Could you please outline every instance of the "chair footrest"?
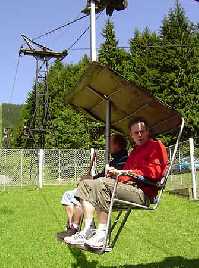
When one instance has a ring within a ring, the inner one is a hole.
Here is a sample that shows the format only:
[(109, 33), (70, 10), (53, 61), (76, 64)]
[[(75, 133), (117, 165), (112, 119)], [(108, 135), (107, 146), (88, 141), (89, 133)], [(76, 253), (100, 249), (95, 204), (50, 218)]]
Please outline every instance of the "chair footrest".
[(112, 250), (112, 248), (108, 246), (103, 250), (102, 246), (101, 248), (96, 248), (90, 247), (87, 245), (76, 245), (66, 244), (69, 246), (73, 248), (75, 248), (86, 251), (96, 254), (101, 255), (105, 253), (111, 252)]

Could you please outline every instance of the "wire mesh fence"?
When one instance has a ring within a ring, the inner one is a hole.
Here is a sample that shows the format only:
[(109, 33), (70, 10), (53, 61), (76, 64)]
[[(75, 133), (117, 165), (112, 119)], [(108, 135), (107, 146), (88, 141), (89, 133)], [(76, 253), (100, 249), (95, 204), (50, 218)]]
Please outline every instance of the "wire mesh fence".
[[(0, 190), (10, 186), (22, 187), (25, 186), (58, 185), (76, 181), (81, 176), (86, 174), (90, 166), (91, 154), (91, 150), (77, 149), (67, 149), (63, 150), (55, 149), (43, 150), (43, 158), (40, 157), (40, 150), (26, 149), (0, 149)], [(191, 195), (193, 191), (193, 173), (190, 152), (190, 140), (180, 143), (172, 169), (170, 177), (168, 181), (167, 188), (168, 191), (178, 191), (183, 194), (187, 195)], [(199, 172), (199, 139), (194, 139), (194, 163), (195, 185), (198, 198)], [(97, 150), (96, 167), (96, 172), (101, 171), (105, 165), (105, 150)], [(170, 146), (168, 149), (168, 153), (170, 160), (175, 146)]]
[(51, 184), (64, 183), (65, 183), (77, 180), (76, 179), (84, 174), (88, 168), (90, 160), (90, 150), (74, 150), (70, 149), (72, 150), (45, 150), (44, 157), (44, 170), (43, 183), (47, 185)]
[[(41, 185), (40, 178), (42, 179), (42, 185), (54, 185), (63, 184), (71, 182), (75, 182), (80, 176), (87, 174), (90, 166), (91, 154), (91, 150), (77, 149), (73, 149), (61, 150), (57, 149), (43, 150), (43, 156), (41, 160), (40, 155), (40, 150), (16, 149), (0, 149), (0, 189), (4, 189), (9, 186), (37, 186)], [(105, 164), (104, 150), (98, 150), (97, 153), (96, 165), (97, 169), (96, 172), (100, 171), (104, 168)], [(42, 168), (40, 172), (40, 167)]]
[(7, 186), (17, 186), (30, 185), (34, 185), (37, 183), (38, 163), (38, 152), (35, 150), (30, 150), (24, 149), (20, 150), (16, 149), (15, 150), (9, 149), (3, 149), (1, 150), (0, 151), (0, 186), (1, 188), (5, 188)]
[[(195, 182), (195, 185), (196, 189), (195, 189), (197, 197), (199, 197), (198, 187), (199, 183), (198, 179), (199, 167), (199, 146), (198, 139), (194, 139), (194, 171), (192, 167), (191, 150), (191, 142), (190, 140), (186, 141), (180, 143), (172, 168), (170, 176), (167, 185), (167, 189), (168, 191), (172, 191), (182, 195), (188, 196), (193, 199), (194, 184)], [(170, 160), (174, 149), (174, 146), (170, 146), (169, 148), (168, 146), (168, 153)]]

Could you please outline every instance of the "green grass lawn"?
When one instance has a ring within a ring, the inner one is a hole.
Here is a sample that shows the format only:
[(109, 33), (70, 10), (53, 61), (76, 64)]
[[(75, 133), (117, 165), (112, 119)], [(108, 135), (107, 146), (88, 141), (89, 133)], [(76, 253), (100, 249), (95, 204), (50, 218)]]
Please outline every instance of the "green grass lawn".
[(42, 191), (29, 189), (12, 189), (7, 192), (0, 192), (0, 268), (23, 267), (58, 267), (71, 268), (69, 267), (92, 268), (98, 267), (105, 268), (121, 267), (132, 268), (199, 268), (199, 202), (193, 202), (171, 195), (165, 194), (159, 209), (155, 212), (150, 212), (138, 211), (131, 215), (127, 224), (121, 235), (117, 245), (113, 251), (104, 255), (100, 256), (72, 249), (56, 241), (56, 232), (61, 231), (65, 222), (65, 218), (63, 209), (60, 204), (60, 199), (65, 187), (46, 187)]

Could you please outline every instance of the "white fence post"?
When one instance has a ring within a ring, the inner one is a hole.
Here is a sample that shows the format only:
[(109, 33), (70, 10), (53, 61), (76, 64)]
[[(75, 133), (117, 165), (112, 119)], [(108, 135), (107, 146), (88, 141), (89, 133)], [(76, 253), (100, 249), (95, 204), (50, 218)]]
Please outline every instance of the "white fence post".
[(5, 192), (6, 188), (6, 176), (4, 174), (4, 179), (3, 183), (4, 187), (3, 189)]
[[(172, 146), (169, 146), (169, 162), (171, 162), (172, 156)], [(173, 178), (173, 174), (171, 169), (170, 176), (171, 182)]]
[(93, 161), (91, 169), (91, 176), (95, 176), (96, 174), (96, 156), (94, 159), (95, 153), (95, 149), (93, 148), (91, 148), (90, 157), (92, 162), (93, 159)]
[(6, 188), (6, 182), (5, 169), (5, 165), (6, 161), (5, 156), (5, 150), (3, 150), (3, 157), (4, 155), (3, 160), (3, 167), (4, 165), (3, 174), (3, 185), (4, 187), (3, 189), (5, 192)]
[(58, 149), (58, 180), (60, 184), (61, 180), (61, 160), (60, 153), (61, 155), (60, 150), (60, 149)]
[(196, 174), (195, 165), (194, 160), (195, 162), (194, 155), (194, 140), (193, 138), (189, 138), (190, 147), (190, 151), (191, 167), (192, 177), (193, 193), (193, 199), (195, 200), (197, 199), (197, 195), (196, 180)]
[(44, 151), (43, 149), (39, 149), (39, 177), (38, 184), (39, 188), (42, 188), (43, 186), (43, 163), (44, 155)]
[(75, 149), (74, 152), (74, 175), (76, 181), (77, 179), (77, 149)]
[(23, 185), (23, 152), (24, 154), (23, 149), (21, 149), (20, 152), (20, 174), (21, 184), (21, 188)]

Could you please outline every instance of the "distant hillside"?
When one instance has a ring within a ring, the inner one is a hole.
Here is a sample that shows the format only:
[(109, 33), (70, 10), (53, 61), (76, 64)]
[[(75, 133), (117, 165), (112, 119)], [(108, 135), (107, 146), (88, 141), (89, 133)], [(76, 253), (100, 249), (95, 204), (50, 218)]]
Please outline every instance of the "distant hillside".
[(6, 128), (13, 129), (19, 124), (21, 117), (21, 113), (23, 106), (24, 105), (20, 105), (3, 103), (4, 104), (0, 104), (0, 149), (3, 145), (3, 130)]
[(2, 146), (2, 104), (0, 104), (0, 149)]
[(21, 115), (21, 111), (23, 107), (23, 105), (10, 104), (4, 103), (0, 106), (2, 106), (2, 128), (15, 128), (20, 121)]

